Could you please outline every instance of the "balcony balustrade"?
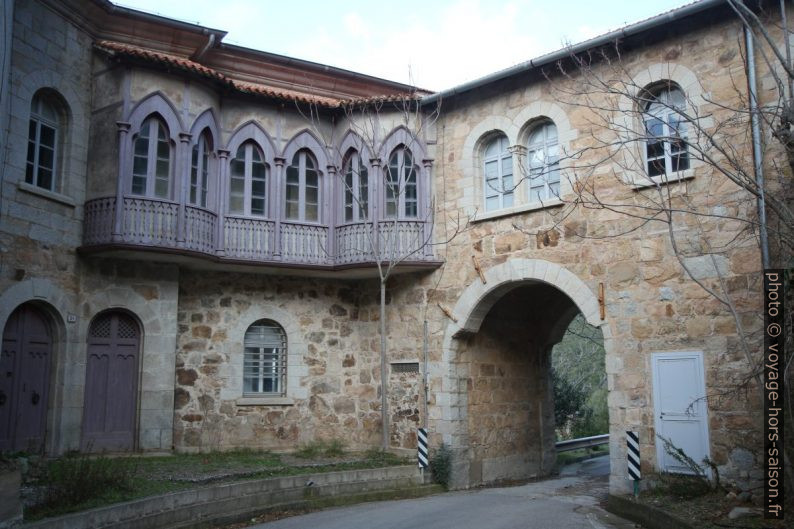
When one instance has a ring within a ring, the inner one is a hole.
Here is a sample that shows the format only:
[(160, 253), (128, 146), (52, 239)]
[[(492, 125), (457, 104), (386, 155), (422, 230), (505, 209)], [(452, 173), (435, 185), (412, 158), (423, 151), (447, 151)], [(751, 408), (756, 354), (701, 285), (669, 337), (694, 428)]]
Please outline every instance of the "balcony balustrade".
[(227, 215), (220, 218), (216, 213), (203, 208), (187, 205), (182, 209), (178, 203), (165, 200), (125, 196), (119, 218), (116, 209), (116, 197), (107, 197), (86, 201), (85, 208), (83, 248), (87, 250), (107, 248), (123, 248), (174, 251), (226, 261), (271, 264), (317, 266), (327, 268), (356, 266), (377, 261), (437, 262), (428, 245), (429, 223), (415, 220), (387, 220), (331, 226), (283, 220), (262, 219)]

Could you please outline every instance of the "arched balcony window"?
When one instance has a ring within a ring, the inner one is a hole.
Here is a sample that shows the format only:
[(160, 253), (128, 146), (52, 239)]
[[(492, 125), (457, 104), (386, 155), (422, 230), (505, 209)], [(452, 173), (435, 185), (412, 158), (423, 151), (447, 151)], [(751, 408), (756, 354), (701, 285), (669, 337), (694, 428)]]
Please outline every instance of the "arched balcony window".
[(252, 216), (265, 216), (267, 212), (267, 185), (269, 168), (265, 161), (262, 151), (254, 141), (247, 141), (240, 146), (231, 162), (230, 171), (229, 206), (229, 214)]
[(302, 149), (294, 154), (291, 164), (286, 168), (285, 219), (292, 220), (314, 222), (319, 222), (320, 186), (320, 173), (318, 169), (316, 159), (308, 149)]
[(209, 131), (205, 129), (199, 136), (198, 141), (193, 144), (191, 156), (191, 163), (190, 184), (188, 202), (192, 205), (207, 207), (210, 176), (210, 165), (212, 161), (212, 146), (211, 137)]
[(344, 218), (345, 222), (353, 222), (365, 220), (369, 218), (369, 179), (367, 166), (362, 162), (359, 152), (352, 149), (344, 164)]
[(403, 145), (395, 149), (390, 157), (386, 175), (385, 188), (385, 218), (416, 218), (418, 214), (418, 191), (417, 172), (411, 151)]
[(172, 148), (167, 129), (162, 120), (155, 116), (150, 116), (143, 123), (138, 133), (133, 139), (133, 163), (131, 189), (133, 195), (150, 196), (166, 199), (170, 197), (170, 191)]

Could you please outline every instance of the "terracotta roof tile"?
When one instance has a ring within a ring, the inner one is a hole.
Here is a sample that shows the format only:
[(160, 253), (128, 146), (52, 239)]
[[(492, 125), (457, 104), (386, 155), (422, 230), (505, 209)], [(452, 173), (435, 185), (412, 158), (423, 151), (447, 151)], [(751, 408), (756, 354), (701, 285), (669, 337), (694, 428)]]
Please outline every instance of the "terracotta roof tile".
[(115, 41), (101, 40), (94, 43), (96, 48), (111, 54), (135, 58), (149, 62), (168, 66), (197, 74), (217, 81), (239, 92), (282, 100), (318, 105), (329, 108), (340, 108), (351, 105), (361, 105), (421, 99), (421, 95), (408, 93), (402, 94), (382, 95), (363, 98), (340, 99), (322, 96), (271, 86), (265, 84), (242, 81), (230, 78), (220, 72), (184, 57)]

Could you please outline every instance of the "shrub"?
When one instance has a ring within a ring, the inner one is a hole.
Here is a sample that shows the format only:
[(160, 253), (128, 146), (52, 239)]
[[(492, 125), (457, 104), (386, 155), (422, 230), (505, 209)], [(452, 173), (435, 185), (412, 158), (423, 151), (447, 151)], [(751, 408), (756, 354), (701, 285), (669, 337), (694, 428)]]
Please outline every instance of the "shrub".
[(135, 462), (127, 458), (117, 459), (102, 456), (94, 457), (84, 454), (71, 453), (49, 463), (38, 481), (43, 485), (42, 502), (33, 510), (51, 510), (66, 511), (86, 501), (117, 493), (131, 492), (137, 468)]
[(452, 452), (448, 446), (444, 443), (442, 443), (429, 460), (429, 464), (433, 478), (436, 483), (440, 484), (446, 489), (448, 489), (451, 476), (452, 466)]

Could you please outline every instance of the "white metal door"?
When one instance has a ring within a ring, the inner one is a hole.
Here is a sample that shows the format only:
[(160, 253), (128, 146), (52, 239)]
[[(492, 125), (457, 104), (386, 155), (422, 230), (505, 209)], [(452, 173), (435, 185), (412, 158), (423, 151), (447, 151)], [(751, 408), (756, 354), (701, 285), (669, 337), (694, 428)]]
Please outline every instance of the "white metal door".
[[(652, 369), (654, 393), (655, 428), (657, 434), (671, 440), (673, 444), (702, 466), (703, 459), (709, 455), (708, 420), (702, 354), (701, 352), (678, 352), (676, 353), (656, 353), (652, 355)], [(662, 471), (682, 473), (692, 473), (689, 469), (674, 458), (665, 450), (663, 442), (657, 437), (654, 441), (656, 445), (658, 468)]]

